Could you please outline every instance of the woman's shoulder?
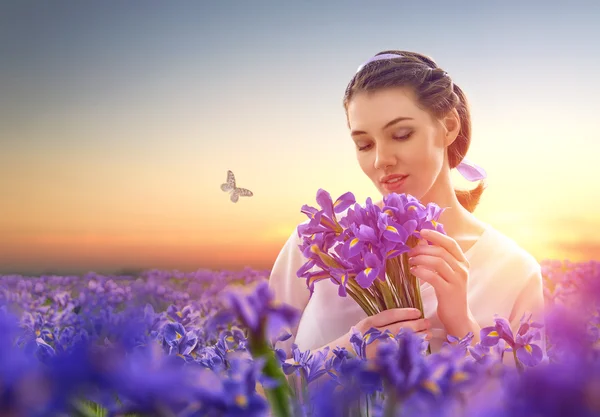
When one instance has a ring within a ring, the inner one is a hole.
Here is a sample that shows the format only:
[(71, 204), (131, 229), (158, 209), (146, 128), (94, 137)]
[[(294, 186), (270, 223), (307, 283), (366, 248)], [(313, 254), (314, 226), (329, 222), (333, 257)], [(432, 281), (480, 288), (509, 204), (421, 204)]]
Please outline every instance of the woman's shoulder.
[(489, 263), (503, 264), (506, 269), (518, 270), (523, 273), (534, 274), (541, 270), (540, 265), (534, 256), (514, 239), (491, 225), (487, 224), (485, 232), (485, 239), (482, 243), (481, 252), (483, 254), (482, 261)]
[(307, 261), (299, 247), (301, 240), (295, 228), (287, 239), (277, 256), (271, 269), (269, 276), (269, 287), (278, 301), (288, 304), (298, 309), (302, 310), (308, 301), (309, 293), (304, 279), (297, 276), (298, 271)]

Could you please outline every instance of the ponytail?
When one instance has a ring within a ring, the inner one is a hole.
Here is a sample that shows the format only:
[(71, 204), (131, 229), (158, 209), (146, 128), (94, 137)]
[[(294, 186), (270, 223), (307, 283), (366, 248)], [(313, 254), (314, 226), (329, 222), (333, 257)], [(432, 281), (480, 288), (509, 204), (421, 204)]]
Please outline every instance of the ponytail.
[(472, 213), (474, 211), (480, 200), (480, 198), (486, 186), (483, 181), (480, 181), (476, 188), (469, 190), (455, 190), (456, 195), (458, 200), (462, 206)]

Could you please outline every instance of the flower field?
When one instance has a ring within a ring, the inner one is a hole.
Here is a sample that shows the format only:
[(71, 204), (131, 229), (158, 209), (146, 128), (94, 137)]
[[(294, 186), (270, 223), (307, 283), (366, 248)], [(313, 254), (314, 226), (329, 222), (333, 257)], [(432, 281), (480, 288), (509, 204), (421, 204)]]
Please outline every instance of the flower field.
[[(546, 332), (549, 361), (541, 361), (538, 354), (539, 326), (523, 318), (521, 328), (513, 334), (500, 316), (492, 327), (482, 329), (481, 343), (470, 347), (468, 338), (449, 341), (440, 352), (425, 356), (422, 339), (407, 331), (394, 336), (373, 329), (363, 335), (355, 331), (352, 337), (353, 350), (338, 349), (323, 352), (293, 351), (293, 358), (287, 360), (277, 344), (288, 336), (281, 329), (298, 321), (298, 312), (284, 305), (274, 304), (267, 285), (269, 271), (244, 270), (239, 272), (201, 270), (191, 273), (151, 270), (136, 276), (103, 276), (91, 272), (84, 276), (0, 276), (0, 416), (97, 415), (197, 416), (326, 416), (349, 415), (389, 416), (458, 415), (481, 416), (600, 416), (600, 262), (573, 263), (547, 260), (542, 263), (547, 307)], [(380, 340), (376, 358), (368, 362), (364, 357), (365, 345)]]

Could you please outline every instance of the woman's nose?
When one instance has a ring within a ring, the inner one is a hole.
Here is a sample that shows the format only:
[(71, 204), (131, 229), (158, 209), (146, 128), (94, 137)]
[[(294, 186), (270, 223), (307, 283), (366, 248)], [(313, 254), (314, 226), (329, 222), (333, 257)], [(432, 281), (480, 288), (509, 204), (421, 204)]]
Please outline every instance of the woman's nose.
[(392, 150), (392, 149), (379, 145), (375, 149), (376, 154), (374, 166), (377, 169), (383, 169), (388, 166), (394, 166), (397, 162), (396, 158)]

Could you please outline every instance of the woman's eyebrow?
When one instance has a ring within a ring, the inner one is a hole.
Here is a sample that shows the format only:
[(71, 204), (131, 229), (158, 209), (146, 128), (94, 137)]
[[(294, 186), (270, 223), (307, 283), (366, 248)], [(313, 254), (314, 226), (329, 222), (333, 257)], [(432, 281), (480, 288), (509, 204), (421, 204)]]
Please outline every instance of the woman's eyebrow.
[[(381, 130), (384, 130), (389, 127), (401, 121), (406, 120), (413, 120), (413, 118), (407, 117), (397, 117), (384, 125)], [(351, 136), (363, 134), (365, 134), (368, 132), (356, 130), (352, 130), (351, 132)]]

